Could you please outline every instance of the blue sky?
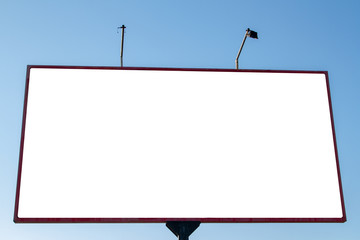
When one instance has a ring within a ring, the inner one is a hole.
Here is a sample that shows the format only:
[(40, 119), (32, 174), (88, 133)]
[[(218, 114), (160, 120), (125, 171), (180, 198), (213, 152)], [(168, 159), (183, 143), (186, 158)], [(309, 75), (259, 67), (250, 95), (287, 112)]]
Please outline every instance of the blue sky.
[(355, 0), (332, 1), (312, 0), (294, 1), (288, 0), (226, 1), (187, 1), (144, 1), (136, 0), (130, 1), (90, 0), (35, 1), (0, 0), (0, 164), (0, 239), (125, 239), (176, 239), (163, 224), (13, 224), (13, 219), (22, 115), (23, 97), (25, 82), (26, 66), (30, 64), (53, 65), (108, 66), (120, 66), (120, 43), (121, 35), (117, 33), (117, 27), (126, 24), (124, 55), (124, 66), (145, 67), (234, 68), (234, 61), (246, 29), (250, 28), (258, 32), (259, 40), (248, 39), (239, 60), (240, 69), (304, 70), (325, 70), (329, 72), (332, 99), (347, 218), (347, 223), (313, 224), (308, 223), (226, 224), (202, 224), (190, 238), (194, 240), (208, 239), (360, 239), (360, 190), (359, 159), (360, 85), (358, 69), (360, 65), (360, 14), (360, 2)]

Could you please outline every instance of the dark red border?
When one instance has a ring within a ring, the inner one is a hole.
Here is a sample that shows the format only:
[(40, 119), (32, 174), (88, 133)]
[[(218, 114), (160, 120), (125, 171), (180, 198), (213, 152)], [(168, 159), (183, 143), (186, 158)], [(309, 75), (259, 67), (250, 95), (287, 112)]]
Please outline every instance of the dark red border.
[[(274, 70), (257, 70), (243, 69), (239, 70), (233, 69), (190, 68), (167, 68), (133, 67), (117, 67), (95, 66), (61, 66), (39, 65), (28, 65), (27, 69), (24, 99), (23, 116), (20, 148), (18, 174), (15, 205), (14, 216), (14, 222), (17, 223), (163, 223), (169, 221), (199, 221), (203, 223), (297, 223), (295, 222), (310, 223), (315, 222), (320, 223), (337, 222), (341, 223), (346, 221), (346, 216), (340, 170), (336, 140), (330, 90), (328, 71), (310, 71)], [(342, 218), (19, 218), (18, 215), (19, 200), (23, 154), (23, 149), (25, 134), (25, 129), (27, 105), (30, 71), (31, 68), (44, 68), (67, 69), (96, 69), (119, 70), (145, 70), (149, 71), (153, 70), (170, 71), (196, 71), (219, 72), (247, 72), (270, 73), (300, 73), (325, 74), (326, 78), (327, 90), (333, 135), (333, 139), (335, 151), (338, 176), (343, 216)]]

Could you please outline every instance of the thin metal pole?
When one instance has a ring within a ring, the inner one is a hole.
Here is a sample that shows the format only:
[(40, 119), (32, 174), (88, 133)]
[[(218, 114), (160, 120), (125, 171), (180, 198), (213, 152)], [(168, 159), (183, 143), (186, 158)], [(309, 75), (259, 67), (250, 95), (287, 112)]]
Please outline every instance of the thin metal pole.
[(236, 69), (240, 68), (239, 67), (238, 64), (238, 60), (243, 47), (247, 37), (249, 33), (249, 29), (250, 31), (249, 27), (246, 31), (245, 35), (242, 42), (241, 46), (239, 50), (235, 61)]
[(121, 62), (121, 67), (123, 67), (123, 53), (124, 39), (124, 29), (126, 28), (123, 24), (120, 28), (122, 29), (122, 34), (121, 47), (121, 51), (120, 56), (121, 54), (121, 60), (120, 58)]

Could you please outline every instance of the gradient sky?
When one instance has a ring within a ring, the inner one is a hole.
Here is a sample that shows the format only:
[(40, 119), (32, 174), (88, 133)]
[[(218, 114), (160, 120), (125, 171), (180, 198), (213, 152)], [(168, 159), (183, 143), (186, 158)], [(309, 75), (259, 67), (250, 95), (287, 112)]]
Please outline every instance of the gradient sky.
[(327, 70), (329, 74), (336, 132), (347, 219), (346, 223), (323, 223), (209, 224), (202, 224), (190, 238), (191, 240), (234, 239), (360, 239), (360, 193), (359, 189), (360, 169), (359, 155), (360, 151), (359, 129), (360, 115), (360, 85), (358, 69), (360, 65), (360, 1), (352, 0), (333, 1), (313, 0), (293, 1), (289, 0), (219, 1), (185, 1), (92, 0), (32, 1), (0, 0), (0, 164), (0, 239), (112, 239), (137, 240), (148, 239), (169, 240), (177, 238), (162, 224), (14, 224), (13, 218), (19, 152), (26, 65), (120, 66), (120, 45), (121, 35), (117, 33), (117, 26), (126, 25), (124, 56), (124, 66), (143, 67), (214, 68), (235, 68), (234, 61), (246, 29), (250, 28), (258, 32), (259, 40), (248, 39), (239, 60), (241, 69), (304, 70)]

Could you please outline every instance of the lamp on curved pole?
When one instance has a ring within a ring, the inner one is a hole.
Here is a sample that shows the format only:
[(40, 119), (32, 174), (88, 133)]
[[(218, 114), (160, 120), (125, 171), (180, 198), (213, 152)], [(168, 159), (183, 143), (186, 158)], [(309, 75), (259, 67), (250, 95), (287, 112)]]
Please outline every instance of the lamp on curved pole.
[(254, 38), (254, 39), (258, 39), (258, 35), (256, 31), (250, 30), (249, 27), (246, 31), (245, 35), (240, 48), (239, 50), (235, 61), (236, 69), (238, 69), (238, 60), (243, 47), (247, 37)]

